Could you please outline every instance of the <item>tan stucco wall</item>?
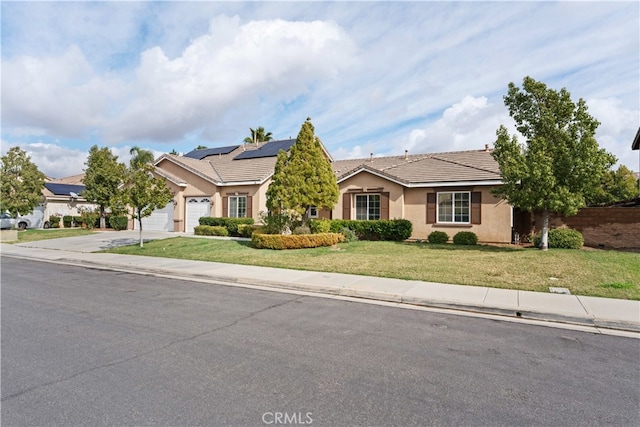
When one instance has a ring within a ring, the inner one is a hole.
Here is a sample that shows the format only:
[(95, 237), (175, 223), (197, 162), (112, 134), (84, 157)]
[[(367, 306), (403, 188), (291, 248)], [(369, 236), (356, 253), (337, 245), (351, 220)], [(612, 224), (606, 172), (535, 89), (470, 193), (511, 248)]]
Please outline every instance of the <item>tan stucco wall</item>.
[[(339, 200), (332, 213), (334, 219), (342, 219), (342, 212), (343, 194), (352, 190), (360, 189), (364, 192), (368, 189), (379, 188), (390, 194), (389, 207), (389, 219), (409, 219), (413, 225), (412, 239), (426, 239), (432, 231), (444, 231), (452, 238), (458, 231), (472, 231), (477, 235), (480, 242), (510, 243), (511, 239), (512, 209), (505, 201), (497, 198), (491, 194), (490, 187), (472, 187), (440, 189), (436, 188), (407, 188), (367, 172), (363, 172), (339, 184), (340, 194)], [(469, 191), (482, 193), (481, 224), (457, 225), (449, 225), (427, 224), (426, 217), (426, 207), (427, 193), (439, 191)], [(351, 211), (353, 216), (354, 209), (352, 207)]]
[[(480, 242), (511, 243), (512, 208), (506, 201), (499, 199), (492, 195), (489, 187), (466, 187), (462, 188), (449, 188), (445, 189), (431, 188), (414, 188), (405, 190), (405, 205), (406, 219), (412, 220), (413, 226), (412, 238), (421, 239), (426, 239), (432, 231), (444, 231), (452, 238), (458, 231), (470, 231), (476, 234)], [(482, 193), (481, 214), (481, 224), (455, 225), (426, 224), (426, 203), (427, 193), (435, 193), (439, 191), (469, 191)]]
[(380, 192), (389, 192), (389, 219), (400, 219), (404, 218), (404, 205), (403, 201), (404, 195), (403, 187), (397, 184), (367, 172), (362, 172), (340, 183), (339, 186), (340, 195), (336, 206), (333, 210), (333, 219), (353, 219), (354, 212), (353, 205), (351, 210), (352, 218), (342, 218), (343, 206), (343, 194), (351, 191), (360, 190), (364, 192), (370, 191), (381, 188)]
[(156, 166), (187, 183), (187, 187), (181, 187), (170, 182), (166, 181), (174, 194), (174, 198), (176, 202), (174, 213), (174, 231), (184, 231), (185, 227), (186, 209), (186, 200), (191, 197), (206, 197), (210, 199), (211, 203), (211, 207), (210, 216), (217, 217), (223, 217), (227, 215), (223, 210), (222, 198), (228, 195), (239, 194), (245, 194), (252, 197), (252, 216), (257, 223), (259, 220), (259, 213), (266, 210), (266, 193), (270, 180), (260, 185), (249, 185), (229, 186), (219, 187), (208, 181), (169, 161), (165, 160)]
[(46, 222), (50, 216), (63, 216), (67, 215), (74, 216), (80, 216), (82, 210), (97, 211), (98, 207), (96, 204), (84, 201), (71, 200), (69, 197), (69, 200), (46, 200), (43, 218)]

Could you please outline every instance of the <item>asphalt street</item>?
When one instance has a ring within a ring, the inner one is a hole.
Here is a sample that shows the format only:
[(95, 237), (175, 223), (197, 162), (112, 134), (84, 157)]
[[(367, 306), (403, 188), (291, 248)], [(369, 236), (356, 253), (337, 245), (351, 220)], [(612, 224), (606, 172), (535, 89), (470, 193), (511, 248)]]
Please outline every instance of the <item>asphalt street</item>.
[(640, 425), (640, 341), (636, 339), (336, 300), (7, 258), (3, 256), (1, 305), (2, 327), (2, 425), (173, 425), (345, 425)]

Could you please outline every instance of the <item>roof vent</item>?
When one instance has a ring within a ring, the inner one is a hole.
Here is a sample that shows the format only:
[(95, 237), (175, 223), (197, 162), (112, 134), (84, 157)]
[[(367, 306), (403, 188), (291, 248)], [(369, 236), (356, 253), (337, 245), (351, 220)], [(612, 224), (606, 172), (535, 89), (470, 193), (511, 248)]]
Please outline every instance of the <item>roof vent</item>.
[(373, 153), (370, 153), (370, 157), (369, 161), (372, 162), (373, 160)]
[(408, 150), (405, 149), (404, 159), (407, 160), (408, 158)]
[(485, 144), (485, 152), (489, 152), (490, 151), (489, 148), (489, 144)]

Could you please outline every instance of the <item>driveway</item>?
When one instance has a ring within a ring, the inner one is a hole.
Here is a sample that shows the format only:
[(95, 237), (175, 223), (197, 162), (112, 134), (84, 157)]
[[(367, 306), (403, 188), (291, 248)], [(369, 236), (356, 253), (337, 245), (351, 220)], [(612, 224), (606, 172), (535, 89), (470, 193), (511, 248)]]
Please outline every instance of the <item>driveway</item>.
[[(139, 231), (135, 230), (124, 230), (122, 231), (100, 231), (89, 235), (43, 240), (16, 244), (16, 246), (60, 250), (75, 252), (87, 253), (110, 249), (117, 247), (131, 245), (139, 243)], [(181, 236), (185, 236), (185, 233), (177, 232), (155, 231), (143, 231), (143, 238), (144, 242)]]

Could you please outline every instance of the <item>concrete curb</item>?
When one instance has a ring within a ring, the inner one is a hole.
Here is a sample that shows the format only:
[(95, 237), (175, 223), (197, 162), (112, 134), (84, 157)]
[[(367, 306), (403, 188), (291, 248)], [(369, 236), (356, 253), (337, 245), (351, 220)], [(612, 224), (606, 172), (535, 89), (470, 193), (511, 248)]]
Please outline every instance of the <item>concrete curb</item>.
[[(253, 278), (249, 277), (233, 277), (226, 275), (208, 274), (186, 272), (182, 269), (160, 268), (150, 268), (138, 265), (111, 263), (107, 261), (99, 261), (67, 257), (65, 252), (61, 251), (62, 256), (54, 259), (26, 254), (1, 254), (8, 257), (110, 270), (125, 271), (130, 273), (160, 276), (172, 276), (187, 280), (191, 279), (215, 282), (224, 285), (246, 285), (340, 296), (366, 299), (426, 307), (495, 315), (532, 320), (545, 321), (598, 328), (640, 333), (640, 322), (628, 322), (619, 320), (598, 318), (591, 314), (582, 316), (573, 314), (554, 312), (540, 311), (493, 305), (481, 305), (450, 300), (443, 298), (428, 298), (400, 293), (385, 292), (372, 289), (353, 283), (349, 286), (341, 285), (333, 286)], [(411, 282), (407, 282), (405, 293), (414, 287)]]

